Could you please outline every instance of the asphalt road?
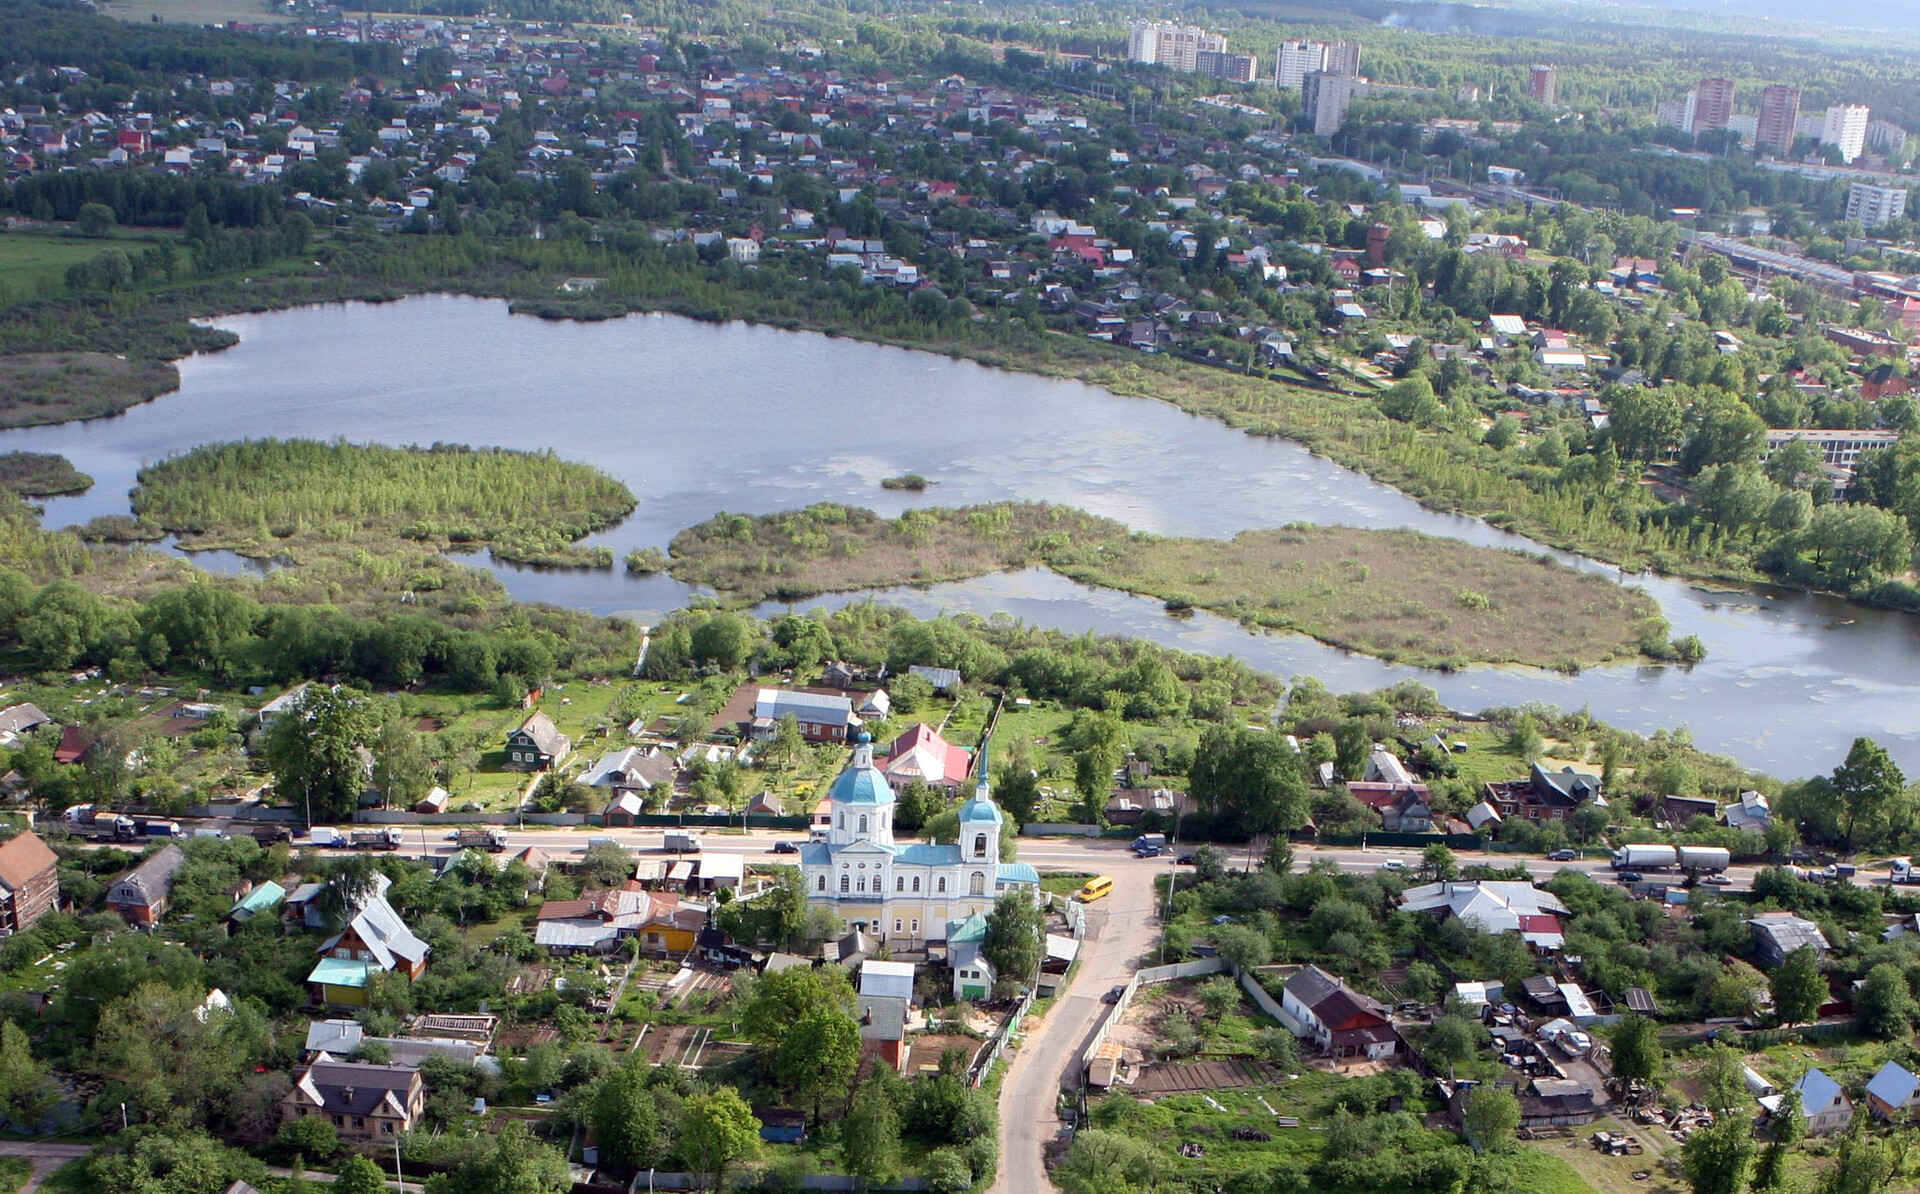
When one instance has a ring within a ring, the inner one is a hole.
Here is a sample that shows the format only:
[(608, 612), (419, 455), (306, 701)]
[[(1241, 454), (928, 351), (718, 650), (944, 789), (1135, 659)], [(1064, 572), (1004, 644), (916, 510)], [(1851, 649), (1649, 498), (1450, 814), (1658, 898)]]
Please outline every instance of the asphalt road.
[[(1018, 857), (1042, 870), (1085, 870), (1116, 874), (1137, 864), (1149, 869), (1171, 865), (1170, 857), (1141, 863), (1132, 856), (1125, 840), (1069, 837), (1020, 838)], [(532, 845), (558, 855), (583, 853), (591, 839), (610, 838), (645, 856), (672, 857), (663, 847), (663, 829), (543, 828), (507, 828), (508, 848), (514, 852)], [(1604, 851), (1592, 850), (1586, 858), (1563, 863), (1530, 856), (1460, 852), (1455, 855), (1460, 865), (1525, 866), (1536, 880), (1546, 880), (1568, 867), (1584, 871), (1605, 882), (1612, 882), (1611, 862)], [(1332, 859), (1344, 870), (1373, 871), (1394, 860), (1410, 871), (1420, 864), (1420, 850), (1301, 846), (1295, 848), (1296, 869), (1316, 859)], [(792, 859), (772, 852), (777, 841), (803, 841), (803, 835), (790, 831), (755, 830), (743, 833), (703, 830), (704, 851), (781, 862)], [(400, 853), (411, 857), (450, 854), (454, 848), (444, 826), (405, 827)], [(1749, 889), (1759, 867), (1737, 865), (1726, 872), (1731, 890)], [(1245, 852), (1228, 848), (1229, 865), (1241, 865)], [(1871, 874), (1863, 871), (1855, 881), (1870, 882)], [(305, 845), (305, 839), (296, 839), (296, 847)]]

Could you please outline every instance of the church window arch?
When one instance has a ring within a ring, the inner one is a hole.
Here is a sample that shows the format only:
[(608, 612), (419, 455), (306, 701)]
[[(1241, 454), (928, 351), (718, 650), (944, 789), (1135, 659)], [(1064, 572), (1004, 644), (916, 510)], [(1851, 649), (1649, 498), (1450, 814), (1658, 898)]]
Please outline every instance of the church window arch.
[(843, 894), (848, 893), (850, 889), (850, 875), (843, 873), (840, 877), (840, 892)]
[(868, 816), (862, 813), (859, 818), (858, 828), (858, 832), (863, 834), (868, 832)]
[(912, 881), (912, 892), (918, 894), (921, 890), (921, 877), (915, 876)]
[(983, 833), (977, 833), (974, 845), (974, 853), (978, 856), (984, 856), (987, 851), (987, 836)]

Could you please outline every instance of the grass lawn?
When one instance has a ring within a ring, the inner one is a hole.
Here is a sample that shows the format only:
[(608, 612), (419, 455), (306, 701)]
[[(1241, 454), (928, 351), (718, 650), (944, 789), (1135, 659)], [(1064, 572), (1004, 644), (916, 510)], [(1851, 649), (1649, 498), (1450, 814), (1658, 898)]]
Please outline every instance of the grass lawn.
[(0, 1158), (0, 1190), (9, 1194), (20, 1189), (31, 1175), (32, 1171), (31, 1163), (24, 1158), (8, 1156)]
[[(1680, 1188), (1655, 1167), (1653, 1177), (1645, 1182), (1633, 1182), (1630, 1174), (1647, 1167), (1648, 1156), (1615, 1158), (1603, 1156), (1588, 1145), (1584, 1134), (1571, 1141), (1547, 1141), (1524, 1144), (1514, 1158), (1515, 1188), (1534, 1194), (1611, 1194), (1629, 1191), (1639, 1194), (1681, 1194)], [(1575, 1129), (1590, 1133), (1594, 1128)]]
[(1044, 872), (1041, 877), (1041, 891), (1064, 897), (1073, 895), (1094, 875), (1090, 872), (1080, 871)]

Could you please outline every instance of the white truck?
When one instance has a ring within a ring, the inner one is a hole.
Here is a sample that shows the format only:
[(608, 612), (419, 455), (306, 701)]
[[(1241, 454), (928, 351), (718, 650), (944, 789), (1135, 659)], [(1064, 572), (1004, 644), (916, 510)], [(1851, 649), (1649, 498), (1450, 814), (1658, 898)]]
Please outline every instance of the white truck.
[(330, 847), (343, 844), (344, 836), (331, 826), (312, 826), (308, 832), (309, 841), (313, 847)]
[(1890, 882), (1894, 884), (1908, 884), (1920, 882), (1920, 871), (1917, 871), (1911, 859), (1907, 857), (1902, 857), (1891, 860), (1890, 867)]
[(674, 853), (699, 853), (702, 849), (702, 843), (698, 834), (691, 831), (668, 831), (664, 837), (664, 851)]
[(1678, 847), (1656, 844), (1636, 844), (1622, 847), (1612, 853), (1612, 867), (1616, 870), (1659, 870), (1676, 868), (1713, 873), (1724, 871), (1731, 863), (1729, 850), (1717, 847), (1683, 846)]

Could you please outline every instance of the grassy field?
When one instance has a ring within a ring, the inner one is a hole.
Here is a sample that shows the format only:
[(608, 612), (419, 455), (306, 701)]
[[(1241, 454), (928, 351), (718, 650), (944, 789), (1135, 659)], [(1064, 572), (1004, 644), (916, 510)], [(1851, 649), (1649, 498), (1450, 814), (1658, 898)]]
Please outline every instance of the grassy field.
[[(5, 287), (0, 296), (11, 302), (43, 295), (65, 293), (65, 271), (72, 265), (90, 261), (113, 244), (107, 240), (73, 237), (47, 233), (14, 231), (0, 235), (0, 284)], [(137, 250), (141, 245), (121, 244), (122, 248)]]
[(756, 517), (723, 514), (674, 537), (672, 574), (749, 603), (900, 584), (935, 583), (1041, 562), (1078, 581), (1161, 598), (1171, 610), (1206, 608), (1254, 627), (1303, 633), (1341, 648), (1426, 666), (1513, 663), (1565, 669), (1639, 655), (1639, 627), (1659, 610), (1648, 596), (1539, 556), (1470, 546), (1412, 531), (1300, 526), (1245, 532), (1228, 541), (1131, 534), (1120, 524), (1074, 510), (1035, 504), (1007, 503), (958, 509), (915, 509), (892, 521), (836, 504)]
[(234, 22), (278, 22), (294, 20), (293, 16), (259, 0), (134, 0), (128, 3), (103, 3), (100, 7), (104, 14), (129, 22), (146, 23), (157, 19), (162, 22), (201, 25)]

